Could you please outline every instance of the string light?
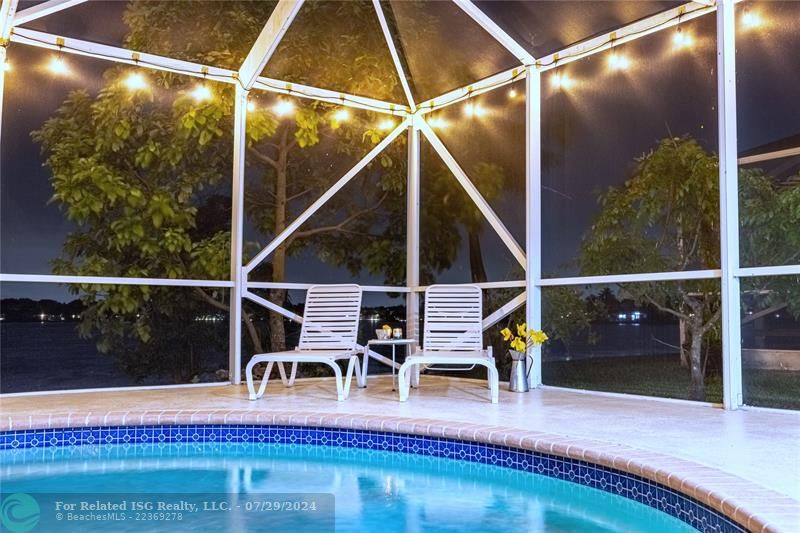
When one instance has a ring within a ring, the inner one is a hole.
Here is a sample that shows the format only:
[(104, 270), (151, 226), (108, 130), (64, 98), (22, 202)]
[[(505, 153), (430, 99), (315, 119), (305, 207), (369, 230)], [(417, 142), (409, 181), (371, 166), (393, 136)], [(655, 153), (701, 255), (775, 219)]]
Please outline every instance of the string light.
[(253, 112), (256, 110), (256, 106), (254, 102), (250, 101), (248, 101), (246, 107), (247, 112)]
[(512, 88), (508, 92), (508, 97), (511, 99), (517, 98), (518, 94), (517, 90)]
[(142, 74), (138, 73), (130, 73), (124, 81), (125, 86), (132, 91), (142, 90), (147, 88), (148, 84), (146, 80)]
[(432, 117), (426, 120), (430, 127), (438, 129), (445, 129), (449, 127), (449, 122), (448, 122), (442, 118), (438, 117)]
[(4, 61), (3, 66), (3, 70), (4, 72), (8, 72), (12, 70), (12, 68), (10, 62), (6, 61)]
[(59, 56), (52, 58), (49, 63), (47, 68), (53, 74), (61, 76), (65, 76), (69, 74), (70, 70), (68, 65), (64, 59)]
[(285, 100), (279, 100), (273, 107), (273, 111), (276, 115), (281, 116), (285, 116), (290, 114), (294, 111), (295, 107), (291, 101)]
[(574, 80), (564, 73), (554, 73), (550, 79), (551, 85), (554, 89), (559, 90), (566, 90), (570, 88), (574, 85)]
[(689, 48), (693, 45), (694, 41), (693, 37), (689, 34), (683, 32), (681, 28), (679, 27), (674, 35), (672, 40), (674, 49), (678, 50), (683, 49)]
[(621, 55), (616, 53), (612, 53), (609, 57), (608, 63), (610, 68), (613, 70), (626, 70), (630, 67), (631, 63), (628, 57), (624, 55)]
[(389, 119), (384, 119), (378, 124), (378, 128), (382, 130), (390, 130), (394, 128), (395, 127), (395, 123), (393, 120)]
[(195, 86), (190, 95), (198, 102), (202, 102), (207, 101), (212, 99), (212, 93), (210, 89), (204, 82)]
[(758, 13), (754, 13), (748, 9), (743, 14), (741, 22), (744, 28), (749, 29), (757, 28), (762, 25), (763, 21)]
[(465, 116), (470, 117), (478, 117), (478, 118), (486, 116), (488, 114), (488, 110), (479, 104), (468, 103), (464, 108), (464, 112)]
[(350, 115), (348, 110), (346, 109), (338, 109), (334, 114), (334, 119), (338, 122), (343, 122), (349, 119)]

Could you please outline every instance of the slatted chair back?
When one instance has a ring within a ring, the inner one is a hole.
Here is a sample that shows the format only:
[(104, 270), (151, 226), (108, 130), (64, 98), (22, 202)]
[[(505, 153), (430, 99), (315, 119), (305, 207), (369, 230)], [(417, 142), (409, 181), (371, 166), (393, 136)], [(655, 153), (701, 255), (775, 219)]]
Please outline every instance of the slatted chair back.
[(307, 293), (299, 345), (299, 350), (355, 350), (357, 346), (357, 339), (362, 297), (362, 291), (360, 286), (353, 284), (343, 284), (337, 285), (315, 285), (309, 288)]
[(425, 290), (424, 326), (423, 351), (482, 351), (482, 290), (474, 285), (432, 285)]

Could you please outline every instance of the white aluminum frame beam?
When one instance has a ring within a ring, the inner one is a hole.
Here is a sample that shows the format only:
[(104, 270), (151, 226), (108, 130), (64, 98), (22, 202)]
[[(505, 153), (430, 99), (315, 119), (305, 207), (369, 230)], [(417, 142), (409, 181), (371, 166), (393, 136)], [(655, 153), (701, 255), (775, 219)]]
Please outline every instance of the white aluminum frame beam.
[[(417, 287), (420, 282), (420, 198), (421, 169), (420, 132), (413, 120), (408, 129), (407, 201), (407, 208), (406, 219), (407, 224), (406, 247), (406, 283), (408, 287)], [(416, 340), (418, 344), (420, 340), (419, 325), (419, 314), (420, 300), (418, 292), (410, 290), (406, 298), (406, 329), (407, 337)]]
[(363, 169), (406, 129), (410, 119), (406, 119), (391, 132), (353, 167), (291, 223), (262, 250), (245, 266), (244, 271), (248, 274), (273, 252), (321, 207)]
[(32, 21), (86, 2), (88, 0), (50, 0), (17, 12), (13, 20), (13, 25), (16, 26), (22, 25)]
[(233, 162), (231, 211), (230, 276), (234, 284), (232, 296), (230, 300), (229, 327), (229, 375), (231, 383), (237, 385), (241, 383), (242, 329), (242, 296), (244, 275), (242, 271), (243, 255), (244, 195), (245, 178), (246, 124), (248, 91), (237, 84), (235, 88), (234, 113), (233, 144)]
[(743, 404), (741, 348), (741, 307), (740, 280), (734, 275), (739, 269), (739, 252), (738, 169), (735, 49), (736, 21), (734, 0), (717, 0), (717, 72), (718, 94), (719, 144), (720, 224), (720, 246), (722, 274), (721, 279), (721, 305), (723, 388), (723, 404), (726, 409), (737, 409)]
[(234, 285), (233, 281), (222, 280), (152, 278), (89, 276), (24, 274), (0, 273), (0, 282), (43, 283), (72, 284), (126, 285), (203, 287), (208, 288), (216, 287), (223, 288), (232, 288)]
[(239, 77), (245, 89), (250, 90), (276, 49), (304, 2), (303, 0), (279, 0), (279, 1), (259, 35), (256, 41), (239, 69)]
[(520, 61), (523, 66), (533, 65), (536, 60), (529, 52), (481, 10), (469, 0), (453, 0), (453, 2), (467, 14), (498, 42)]
[(712, 269), (710, 270), (704, 270), (650, 273), (585, 276), (558, 278), (550, 278), (540, 279), (537, 284), (542, 287), (551, 286), (565, 286), (588, 285), (623, 283), (634, 283), (658, 281), (675, 281), (699, 279), (716, 279), (721, 277), (722, 271), (718, 269)]
[[(525, 77), (526, 113), (526, 184), (525, 188), (526, 252), (527, 261), (526, 268), (526, 323), (531, 330), (541, 330), (543, 322), (542, 303), (542, 289), (540, 284), (542, 273), (542, 205), (541, 201), (542, 179), (541, 142), (541, 73), (534, 68), (529, 67)], [(528, 373), (529, 386), (538, 388), (542, 383), (541, 361), (542, 353), (541, 346), (532, 349), (530, 362), (531, 366)]]
[(795, 147), (786, 149), (749, 156), (739, 158), (738, 161), (739, 165), (743, 165), (789, 157), (800, 156), (800, 147)]
[[(567, 47), (554, 53), (535, 60), (535, 67), (541, 72), (562, 66), (572, 61), (605, 51), (614, 46), (628, 42), (710, 13), (716, 10), (716, 6), (712, 5), (707, 6), (694, 2), (689, 3), (658, 13), (614, 30)], [(422, 103), (418, 107), (428, 112), (450, 105), (465, 98), (502, 87), (518, 79), (517, 75), (525, 70), (517, 67), (475, 82)]]
[(411, 91), (398, 53), (382, 8), (379, 0), (373, 0), (373, 4), (391, 56), (398, 76), (410, 109), (412, 113), (416, 111), (416, 105)]
[(427, 123), (420, 117), (414, 122), (425, 136), (446, 165), (489, 223), (523, 268), (527, 267), (527, 262), (525, 252), (516, 241), (500, 219), (486, 201), (455, 159)]
[[(232, 70), (190, 62), (72, 38), (64, 37), (25, 28), (14, 28), (11, 37), (12, 42), (43, 48), (156, 70), (166, 71), (189, 76), (238, 85), (238, 73)], [(259, 77), (252, 88), (271, 92), (289, 95), (399, 116), (405, 116), (408, 111), (407, 106), (335, 91), (263, 77)], [(58, 44), (63, 38), (63, 45)]]
[[(496, 281), (492, 282), (470, 283), (482, 289), (520, 288), (526, 288), (526, 280), (512, 280), (510, 281)], [(408, 288), (413, 292), (424, 292), (429, 286), (418, 286)]]
[(752, 267), (740, 268), (736, 270), (734, 275), (739, 278), (746, 277), (777, 276), (787, 276), (800, 275), (800, 264), (795, 265), (776, 266), (758, 267)]
[(3, 0), (0, 4), (0, 45), (5, 46), (10, 35), (13, 25), (18, 2), (18, 0)]
[[(273, 282), (268, 282), (246, 281), (246, 288), (272, 289), (273, 288), (293, 290), (306, 290), (317, 284), (314, 283), (295, 283)], [(366, 292), (391, 293), (408, 293), (412, 290), (408, 287), (373, 285), (360, 285), (361, 291)]]

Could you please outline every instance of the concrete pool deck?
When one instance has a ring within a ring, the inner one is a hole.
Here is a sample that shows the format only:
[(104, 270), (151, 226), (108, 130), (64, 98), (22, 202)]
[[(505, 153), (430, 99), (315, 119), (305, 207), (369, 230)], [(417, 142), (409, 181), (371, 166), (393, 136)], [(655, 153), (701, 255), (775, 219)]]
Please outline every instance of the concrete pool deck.
[(660, 482), (704, 502), (752, 530), (796, 531), (800, 520), (800, 413), (752, 409), (729, 411), (704, 404), (585, 393), (545, 387), (520, 395), (501, 389), (500, 404), (488, 403), (486, 389), (477, 381), (423, 375), (421, 389), (412, 390), (408, 403), (399, 403), (388, 376), (370, 377), (368, 389), (353, 388), (349, 400), (337, 403), (334, 383), (326, 378), (299, 380), (293, 389), (285, 388), (276, 380), (261, 400), (249, 402), (245, 386), (227, 385), (120, 391), (109, 391), (0, 397), (0, 431), (69, 426), (199, 423), (243, 423), (308, 425), (368, 429), (450, 437), (520, 447), (604, 464)]

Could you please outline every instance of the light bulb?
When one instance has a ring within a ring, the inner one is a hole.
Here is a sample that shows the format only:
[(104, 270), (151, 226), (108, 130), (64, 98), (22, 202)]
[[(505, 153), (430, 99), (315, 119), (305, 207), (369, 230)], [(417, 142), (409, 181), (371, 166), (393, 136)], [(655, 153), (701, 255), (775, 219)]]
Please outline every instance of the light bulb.
[(254, 102), (250, 101), (248, 101), (246, 106), (246, 110), (249, 112), (252, 112), (256, 110), (256, 106)]
[(679, 28), (673, 36), (673, 47), (676, 49), (681, 49), (688, 48), (692, 46), (694, 41), (692, 36), (684, 32)]
[(69, 74), (70, 70), (66, 62), (60, 57), (53, 57), (49, 63), (48, 68), (51, 73), (58, 75), (65, 75)]
[(12, 70), (11, 64), (7, 61), (6, 60), (3, 64), (3, 70), (4, 72), (8, 72)]
[(743, 16), (741, 21), (743, 26), (748, 29), (752, 29), (761, 26), (763, 22), (761, 18), (758, 14), (753, 12), (749, 10), (746, 10)]
[(480, 118), (485, 116), (488, 114), (488, 110), (484, 107), (479, 104), (475, 104), (473, 112), (475, 116)]
[(343, 122), (349, 119), (349, 113), (347, 109), (340, 109), (334, 113), (334, 119), (338, 122)]
[(146, 80), (142, 74), (138, 73), (132, 73), (125, 79), (124, 83), (127, 88), (132, 91), (145, 89), (148, 85)]
[(209, 101), (212, 97), (212, 93), (210, 89), (204, 84), (197, 84), (190, 94), (197, 102)]
[(394, 128), (395, 124), (394, 120), (388, 119), (384, 119), (386, 120), (382, 120), (378, 125), (378, 128), (382, 130), (390, 130)]
[(571, 88), (574, 84), (574, 82), (567, 74), (563, 73), (555, 73), (551, 78), (551, 86), (556, 89), (559, 90), (563, 89), (564, 90)]
[(630, 60), (626, 56), (613, 53), (609, 58), (609, 67), (613, 70), (627, 70), (630, 66)]
[(281, 116), (285, 116), (291, 114), (294, 110), (295, 106), (291, 101), (285, 100), (281, 100), (273, 106), (273, 110), (276, 115)]
[(469, 117), (473, 117), (475, 114), (475, 106), (473, 103), (469, 103), (467, 104), (466, 104), (463, 111), (465, 116)]
[(513, 99), (517, 97), (518, 95), (518, 93), (516, 89), (510, 89), (508, 92), (508, 97), (511, 99)]
[(427, 123), (433, 128), (441, 129), (445, 129), (450, 126), (447, 121), (442, 118), (438, 117), (433, 117), (429, 119), (428, 118)]

